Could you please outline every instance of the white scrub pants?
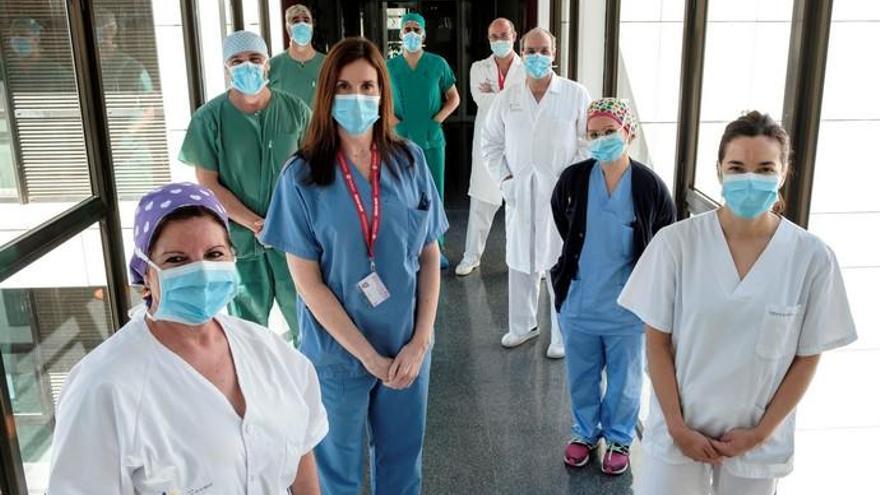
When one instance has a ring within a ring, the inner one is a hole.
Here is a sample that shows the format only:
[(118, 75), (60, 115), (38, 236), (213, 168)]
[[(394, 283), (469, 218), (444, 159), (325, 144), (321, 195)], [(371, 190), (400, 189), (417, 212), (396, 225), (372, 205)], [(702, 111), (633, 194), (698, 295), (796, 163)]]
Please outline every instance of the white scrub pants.
[(477, 262), (481, 259), (494, 218), (500, 206), (485, 202), (474, 197), (470, 198), (469, 216), (466, 234), (465, 249), (463, 259), (472, 262)]
[[(515, 335), (524, 335), (538, 326), (537, 316), (542, 272), (531, 274), (517, 271), (509, 268), (509, 331)], [(555, 297), (548, 272), (545, 281), (549, 296), (549, 300), (551, 328), (551, 345), (563, 343), (558, 321), (558, 316), (555, 310)]]
[(645, 452), (636, 477), (634, 495), (774, 495), (776, 491), (777, 479), (751, 479), (732, 476), (723, 466), (714, 466), (702, 463), (668, 464)]

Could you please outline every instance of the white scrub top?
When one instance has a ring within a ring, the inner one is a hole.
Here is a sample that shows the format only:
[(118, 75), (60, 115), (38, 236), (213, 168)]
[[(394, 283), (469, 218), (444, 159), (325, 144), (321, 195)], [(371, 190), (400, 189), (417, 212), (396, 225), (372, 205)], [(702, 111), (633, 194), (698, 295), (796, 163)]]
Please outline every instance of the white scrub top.
[(225, 331), (247, 408), (242, 420), (224, 395), (184, 360), (163, 345), (148, 330), (141, 310), (131, 321), (77, 364), (69, 375), (58, 404), (48, 494), (53, 495), (142, 494), (284, 494), (295, 479), (301, 456), (310, 452), (329, 430), (315, 370), (309, 361), (270, 330), (234, 317), (222, 315), (215, 317)]
[(554, 188), (560, 175), (569, 165), (587, 158), (586, 128), (587, 124), (586, 112), (590, 97), (585, 87), (578, 83), (553, 74), (548, 89), (538, 103), (525, 81), (505, 87), (492, 104), (483, 129), (481, 145), (481, 153), (491, 175), (500, 186), (506, 205), (506, 260), (509, 267), (522, 273), (538, 273), (548, 270), (556, 263), (562, 248), (562, 241), (552, 219), (550, 200)]
[[(745, 278), (740, 280), (717, 216), (713, 211), (667, 226), (656, 235), (639, 260), (618, 301), (648, 325), (671, 336), (674, 352), (674, 362), (684, 420), (689, 427), (715, 438), (735, 428), (756, 427), (796, 356), (809, 356), (849, 344), (857, 338), (840, 270), (834, 254), (820, 239), (783, 218), (774, 235)], [(792, 472), (796, 412), (792, 412), (765, 443), (737, 458), (726, 460), (722, 466), (735, 476), (747, 478), (779, 478)], [(695, 462), (681, 454), (669, 435), (656, 395), (652, 393), (651, 406), (643, 442), (648, 453), (671, 464)]]

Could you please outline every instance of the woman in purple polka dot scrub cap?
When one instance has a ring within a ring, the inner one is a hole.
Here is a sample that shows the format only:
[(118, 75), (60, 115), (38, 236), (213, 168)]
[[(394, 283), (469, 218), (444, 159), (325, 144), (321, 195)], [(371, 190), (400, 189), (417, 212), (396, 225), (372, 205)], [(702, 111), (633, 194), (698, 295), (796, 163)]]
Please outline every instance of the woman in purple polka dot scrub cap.
[(149, 192), (140, 201), (135, 214), (134, 252), (129, 265), (132, 282), (143, 287), (145, 306), (134, 312), (132, 320), (78, 363), (70, 373), (59, 400), (48, 493), (229, 493), (320, 493), (313, 449), (328, 431), (327, 416), (321, 402), (319, 382), (312, 363), (280, 337), (255, 323), (219, 313), (239, 290), (234, 251), (230, 243), (228, 214), (211, 191), (192, 183), (172, 183)]

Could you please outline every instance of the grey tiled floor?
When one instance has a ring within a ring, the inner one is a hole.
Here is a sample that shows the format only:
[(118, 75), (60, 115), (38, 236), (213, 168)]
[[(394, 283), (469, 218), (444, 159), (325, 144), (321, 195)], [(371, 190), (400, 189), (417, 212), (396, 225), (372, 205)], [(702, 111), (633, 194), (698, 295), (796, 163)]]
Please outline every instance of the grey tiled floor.
[[(499, 343), (507, 324), (507, 274), (504, 256), (503, 209), (498, 214), (481, 267), (469, 277), (457, 278), (451, 269), (444, 273), (433, 357), (427, 433), (423, 463), (424, 481), (423, 492), (429, 494), (631, 494), (632, 474), (611, 478), (601, 473), (595, 458), (584, 469), (572, 470), (563, 466), (562, 455), (571, 422), (563, 361), (551, 361), (543, 356), (549, 341), (549, 319), (540, 320), (542, 336), (514, 350), (503, 349)], [(467, 215), (463, 208), (448, 211), (451, 226), (445, 251), (454, 265), (461, 258)], [(638, 445), (634, 449), (633, 464), (638, 468)], [(547, 298), (542, 296), (542, 311), (546, 311)]]

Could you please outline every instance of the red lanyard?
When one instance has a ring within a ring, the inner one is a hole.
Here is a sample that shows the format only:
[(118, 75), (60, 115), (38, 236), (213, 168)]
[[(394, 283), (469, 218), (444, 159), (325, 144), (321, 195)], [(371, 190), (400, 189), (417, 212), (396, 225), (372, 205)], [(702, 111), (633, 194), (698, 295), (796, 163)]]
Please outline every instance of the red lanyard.
[(496, 67), (498, 74), (499, 91), (503, 90), (506, 77), (498, 66), (496, 61)]
[(361, 197), (355, 185), (351, 170), (341, 150), (337, 155), (337, 160), (341, 169), (360, 220), (361, 227), (371, 265), (371, 270), (375, 272), (375, 244), (379, 229), (381, 218), (380, 195), (380, 177), (379, 156), (377, 151), (374, 147), (371, 151), (371, 159), (370, 180), (372, 191), (373, 210), (372, 227), (370, 227)]

